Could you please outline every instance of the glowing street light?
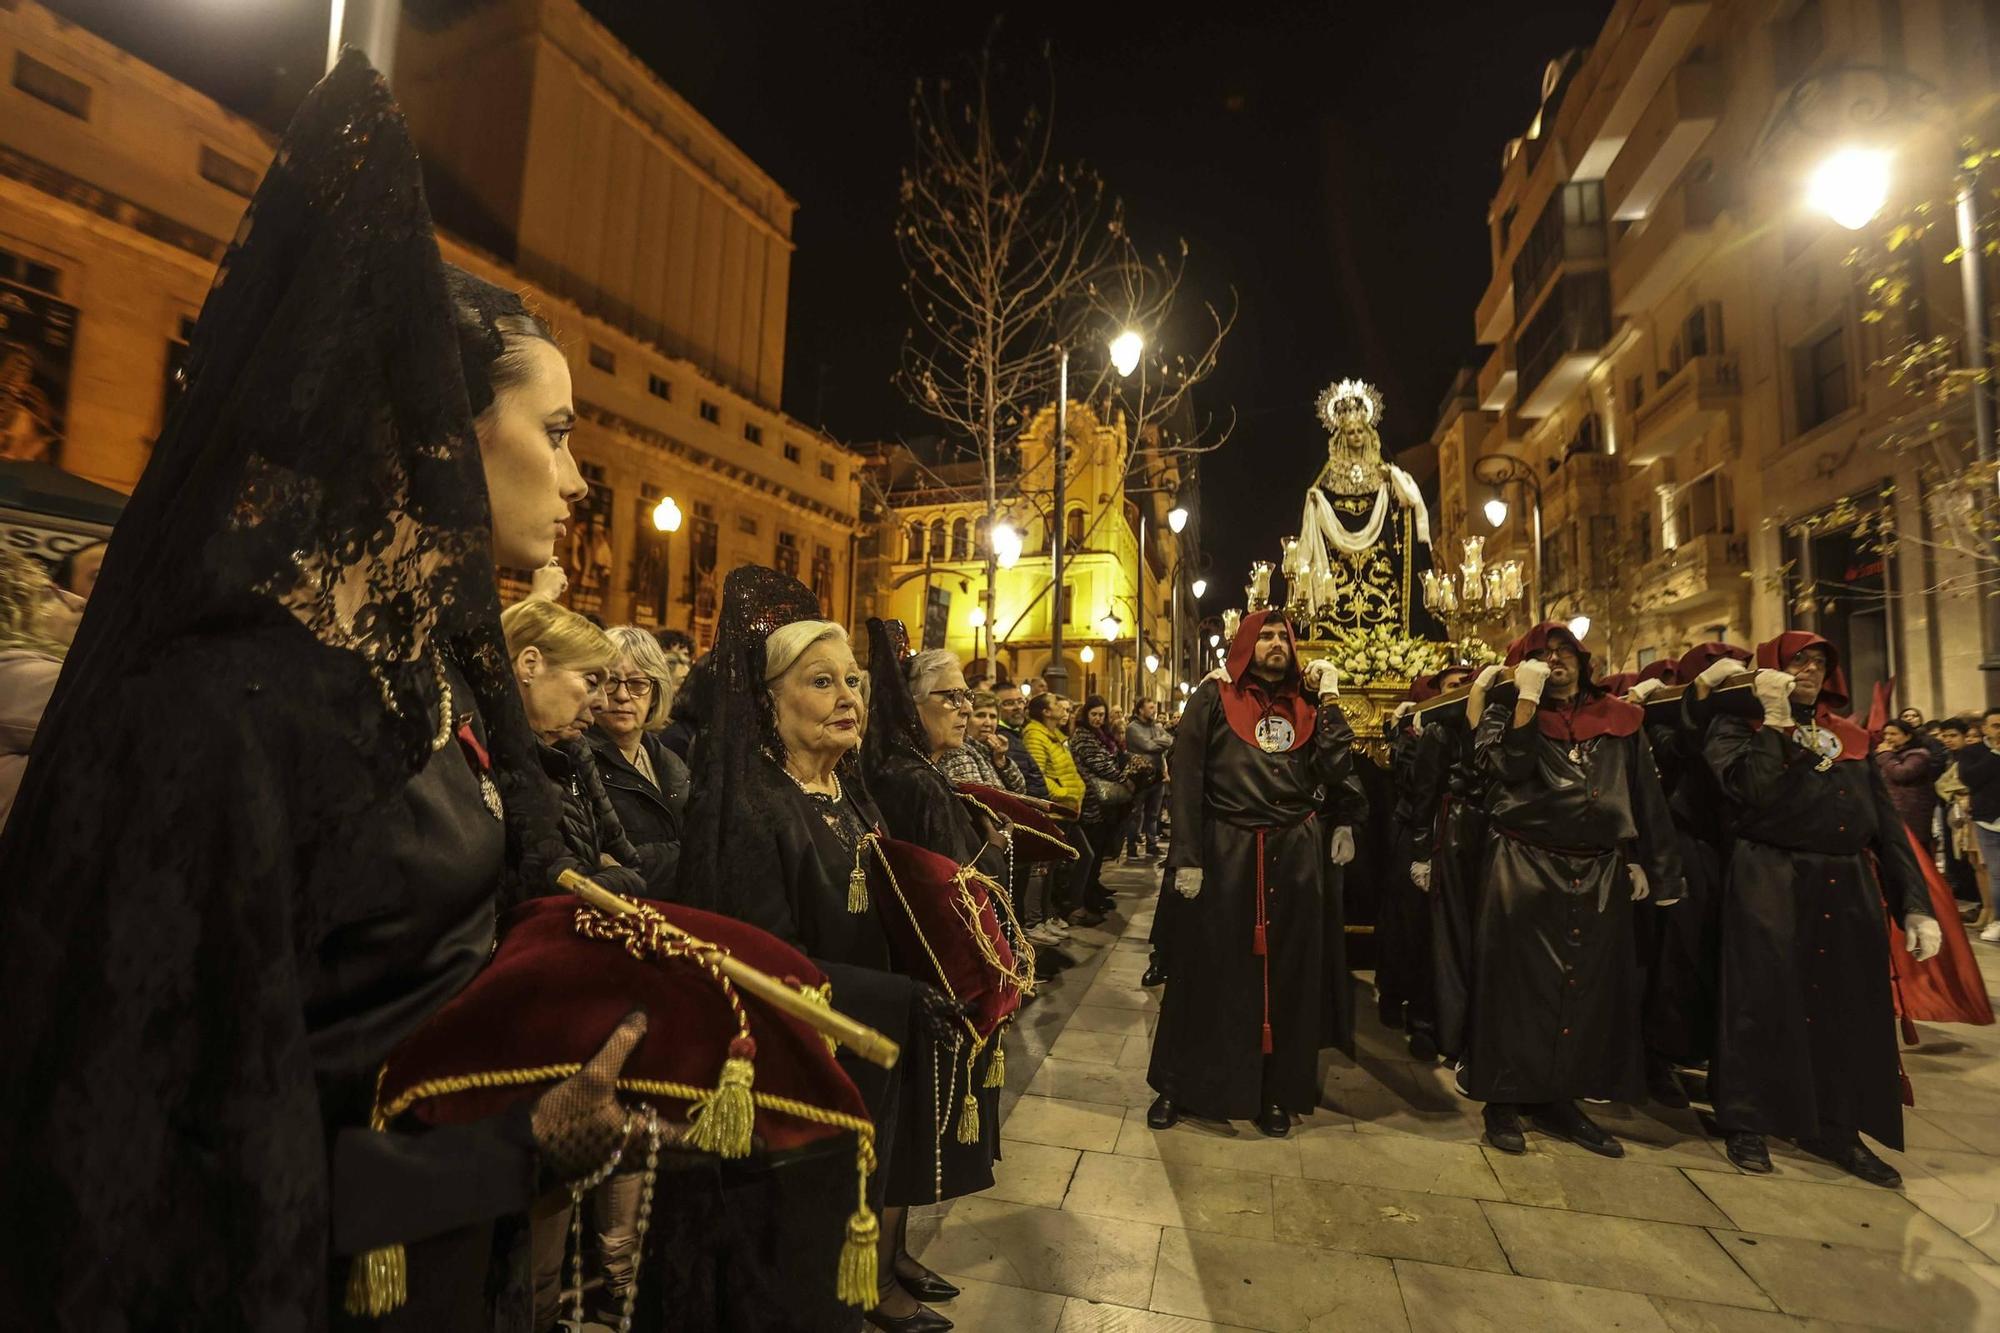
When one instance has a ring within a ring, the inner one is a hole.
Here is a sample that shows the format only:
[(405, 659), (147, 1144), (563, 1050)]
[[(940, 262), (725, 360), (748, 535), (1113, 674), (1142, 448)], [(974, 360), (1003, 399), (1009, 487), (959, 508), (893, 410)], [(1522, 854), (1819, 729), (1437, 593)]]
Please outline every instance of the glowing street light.
[(1194, 598), (1198, 600), (1204, 596), (1207, 589), (1207, 581), (1202, 578), (1197, 578), (1190, 584), (1190, 590)]
[(684, 514), (672, 496), (662, 498), (652, 511), (652, 522), (657, 530), (664, 533), (676, 532), (681, 528)]
[(976, 605), (969, 611), (968, 620), (971, 627), (975, 629), (982, 628), (986, 623), (986, 614), (983, 607)]
[(1848, 147), (1834, 152), (1815, 169), (1807, 182), (1807, 203), (1848, 230), (1858, 230), (1873, 221), (1887, 202), (1891, 179), (1891, 154), (1885, 150)]
[(1221, 640), (1219, 634), (1211, 634), (1208, 640), (1209, 646), (1213, 649), (1219, 648)]
[(1108, 641), (1115, 641), (1119, 636), (1121, 621), (1115, 614), (1106, 614), (1097, 624), (1103, 638)]
[(1094, 649), (1087, 644), (1079, 650), (1079, 658), (1083, 663), (1088, 664), (1094, 661), (1095, 655)]
[(1503, 499), (1496, 496), (1484, 502), (1483, 511), (1490, 525), (1496, 529), (1504, 525), (1508, 512), (1508, 503)]
[(1188, 510), (1177, 504), (1168, 511), (1167, 519), (1170, 530), (1177, 535), (1183, 531), (1189, 518)]
[(996, 562), (1000, 568), (1013, 568), (1019, 561), (1023, 548), (1023, 540), (1020, 531), (1007, 522), (994, 525), (991, 534), (991, 540)]
[(1571, 634), (1580, 642), (1586, 637), (1592, 625), (1591, 617), (1580, 614), (1569, 621), (1567, 626)]
[(1110, 343), (1109, 351), (1113, 366), (1121, 377), (1130, 375), (1137, 367), (1144, 345), (1144, 338), (1136, 330), (1126, 329), (1117, 335)]
[(1154, 673), (1158, 670), (1160, 660), (1156, 654), (1150, 652), (1145, 655), (1144, 661), (1145, 667), (1148, 673)]
[(1179, 692), (1184, 696), (1191, 694), (1191, 687), (1189, 682), (1183, 680), (1178, 684)]
[(1027, 683), (1022, 683), (1019, 687), (1019, 693), (1023, 699), (1030, 697), (1031, 693), (1031, 686)]

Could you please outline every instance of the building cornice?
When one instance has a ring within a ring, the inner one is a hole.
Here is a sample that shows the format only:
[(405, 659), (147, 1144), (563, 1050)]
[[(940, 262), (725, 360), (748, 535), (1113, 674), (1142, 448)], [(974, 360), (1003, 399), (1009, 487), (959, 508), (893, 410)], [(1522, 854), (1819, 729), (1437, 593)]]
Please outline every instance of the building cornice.
[(211, 266), (221, 263), (227, 243), (126, 197), (104, 189), (59, 168), (0, 145), (0, 176), (23, 184), (61, 202), (110, 221), (145, 238), (207, 261)]

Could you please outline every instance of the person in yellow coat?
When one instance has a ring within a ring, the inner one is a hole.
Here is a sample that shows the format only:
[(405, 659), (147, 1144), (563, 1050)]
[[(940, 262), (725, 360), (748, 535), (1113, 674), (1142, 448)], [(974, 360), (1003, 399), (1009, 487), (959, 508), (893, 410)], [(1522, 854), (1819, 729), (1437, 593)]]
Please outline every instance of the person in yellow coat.
[[(1085, 802), (1085, 783), (1066, 742), (1072, 705), (1065, 696), (1044, 692), (1028, 700), (1029, 721), (1023, 736), (1030, 755), (1042, 772), (1050, 799), (1080, 814)], [(1049, 915), (1073, 920), (1078, 925), (1100, 925), (1103, 914), (1078, 909), (1074, 900), (1076, 875), (1073, 868), (1088, 865), (1093, 854), (1080, 824), (1073, 818), (1063, 822), (1064, 838), (1080, 853), (1078, 862), (1054, 867), (1051, 874)]]

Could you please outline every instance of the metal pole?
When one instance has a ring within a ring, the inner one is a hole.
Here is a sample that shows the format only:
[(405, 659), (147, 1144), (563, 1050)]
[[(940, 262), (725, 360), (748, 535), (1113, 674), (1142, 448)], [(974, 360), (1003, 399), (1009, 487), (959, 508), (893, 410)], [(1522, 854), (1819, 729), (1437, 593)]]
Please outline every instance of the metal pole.
[[(1961, 258), (1959, 264), (1964, 310), (1963, 358), (1972, 376), (1971, 388), (1977, 461), (1984, 468), (1991, 468), (1996, 458), (1993, 392), (1988, 380), (1991, 364), (1988, 342), (1988, 310), (1982, 246), (1979, 241), (1975, 174), (1966, 172), (1959, 177), (1955, 206), (1955, 215)], [(2000, 704), (2000, 666), (2000, 606), (1991, 594), (1980, 592), (1981, 669), (1986, 673), (1987, 705)]]
[(1545, 611), (1545, 591), (1543, 575), (1543, 533), (1542, 498), (1539, 485), (1530, 474), (1525, 474), (1520, 478), (1530, 490), (1532, 497), (1532, 535), (1535, 563), (1535, 624), (1543, 623)]
[(336, 65), (342, 45), (350, 45), (359, 49), (387, 82), (393, 83), (393, 66), (400, 18), (401, 0), (333, 0), (330, 13), (327, 64), (328, 72)]
[(1183, 672), (1180, 656), (1181, 649), (1180, 572), (1180, 561), (1177, 554), (1171, 573), (1169, 655), (1168, 660), (1167, 703), (1170, 707), (1178, 693), (1178, 684)]
[(1066, 694), (1067, 677), (1063, 659), (1063, 627), (1067, 608), (1063, 594), (1064, 558), (1067, 526), (1066, 503), (1068, 372), (1069, 354), (1066, 346), (1060, 349), (1057, 423), (1052, 452), (1054, 461), (1054, 513), (1051, 524), (1052, 576), (1051, 601), (1051, 663), (1044, 676), (1048, 689), (1058, 695)]
[(1146, 567), (1146, 518), (1142, 511), (1139, 522), (1137, 559), (1135, 563), (1135, 619), (1133, 691), (1130, 706), (1135, 708), (1137, 700), (1144, 696), (1143, 665), (1145, 632), (1144, 583)]

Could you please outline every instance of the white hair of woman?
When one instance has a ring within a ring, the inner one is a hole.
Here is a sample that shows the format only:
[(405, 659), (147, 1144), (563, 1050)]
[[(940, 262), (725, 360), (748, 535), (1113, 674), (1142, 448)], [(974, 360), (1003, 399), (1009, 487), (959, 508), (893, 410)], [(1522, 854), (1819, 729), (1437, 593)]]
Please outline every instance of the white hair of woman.
[(838, 623), (822, 620), (802, 620), (783, 625), (766, 638), (766, 684), (784, 675), (814, 644), (831, 639), (847, 642), (847, 631)]
[(905, 676), (909, 683), (912, 696), (919, 701), (928, 698), (939, 679), (949, 672), (959, 670), (961, 665), (956, 653), (943, 649), (932, 649), (918, 653), (905, 664)]
[(673, 697), (671, 686), (672, 673), (663, 651), (652, 631), (634, 626), (618, 626), (607, 629), (606, 633), (616, 647), (621, 658), (629, 658), (636, 670), (652, 682), (653, 688), (646, 715), (641, 725), (645, 731), (659, 731), (668, 724)]

